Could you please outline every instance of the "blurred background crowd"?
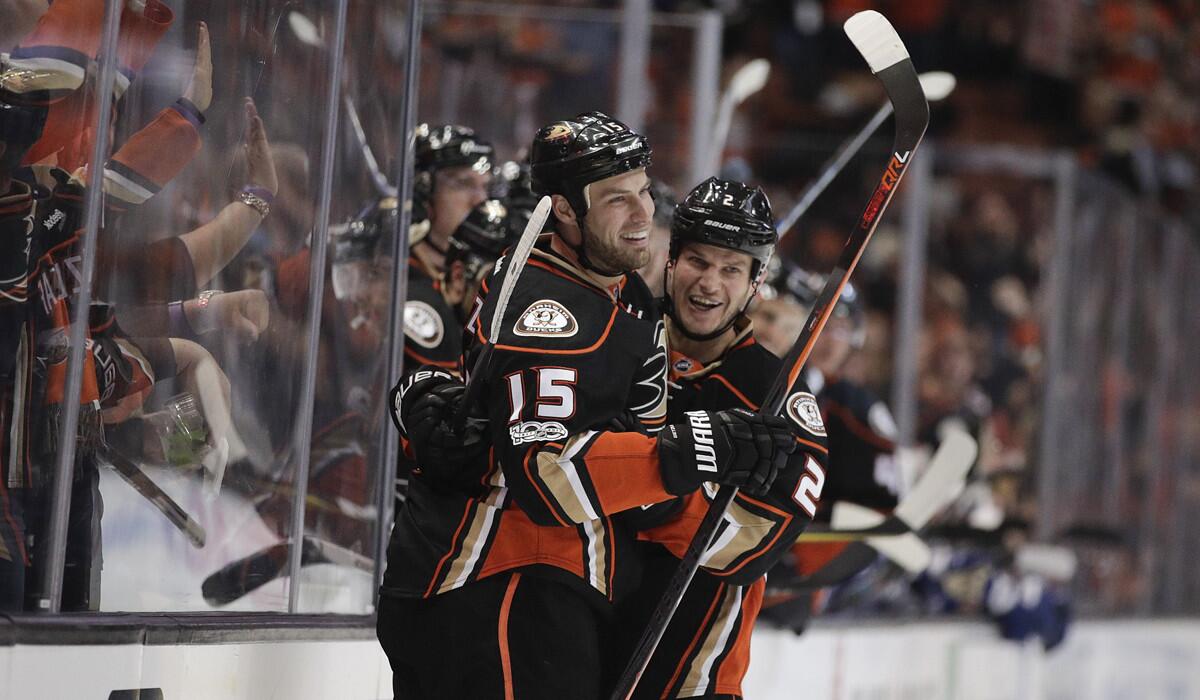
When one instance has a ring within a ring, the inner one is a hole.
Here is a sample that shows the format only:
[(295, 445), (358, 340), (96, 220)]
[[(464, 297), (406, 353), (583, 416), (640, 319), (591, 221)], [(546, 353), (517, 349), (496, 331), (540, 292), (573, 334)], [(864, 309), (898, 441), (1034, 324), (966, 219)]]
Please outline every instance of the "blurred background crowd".
[[(664, 189), (684, 194), (693, 183), (693, 143), (710, 139), (697, 125), (691, 75), (702, 54), (695, 12), (720, 21), (719, 83), (758, 57), (771, 62), (770, 78), (737, 111), (719, 167), (725, 175), (764, 185), (779, 216), (884, 98), (840, 24), (859, 9), (879, 9), (896, 25), (920, 71), (951, 70), (959, 86), (934, 112), (922, 157), (855, 275), (854, 322), (860, 338), (838, 372), (913, 418), (886, 437), (894, 447), (917, 448), (935, 442), (939, 424), (965, 424), (981, 444), (968, 491), (929, 530), (936, 566), (914, 582), (881, 563), (847, 586), (803, 604), (837, 614), (995, 613), (1034, 573), (1084, 614), (1180, 613), (1200, 608), (1200, 382), (1188, 362), (1199, 339), (1200, 3), (1185, 0), (656, 0), (640, 121), (620, 114), (621, 2), (425, 2), (417, 112), (421, 123), (463, 123), (495, 146), (494, 192), (500, 198), (537, 125), (595, 108), (641, 123), (656, 152), (652, 174)], [(80, 436), (75, 462), (93, 460), (96, 484), (74, 485), (67, 564), (98, 578), (103, 549), (103, 597), (79, 593), (77, 608), (106, 610), (209, 609), (198, 582), (220, 566), (287, 536), (294, 516), (297, 462), (308, 471), (304, 529), (370, 562), (392, 485), (381, 484), (393, 288), (402, 261), (392, 260), (393, 193), (371, 176), (364, 141), (394, 187), (407, 53), (407, 2), (351, 0), (332, 152), (325, 131), (334, 27), (330, 4), (305, 0), (127, 0), (118, 45), (89, 350), (109, 337), (118, 379), (100, 386), (79, 413), (106, 437), (86, 444)], [(42, 134), (14, 159), (16, 118), (6, 123), (0, 175), (29, 183), (37, 200), (73, 203), (72, 230), (32, 250), (29, 293), (83, 247), (86, 188), (98, 117), (96, 57), (105, 3), (98, 0), (0, 0), (0, 97), (17, 108), (47, 109)], [(807, 312), (787, 273), (828, 272), (885, 161), (891, 143), (886, 125), (788, 234), (774, 296), (759, 310), (761, 341), (785, 352)], [(22, 405), (21, 360), (5, 362), (5, 497), (46, 489), (60, 446), (50, 398)], [(106, 466), (124, 459), (139, 464), (208, 529), (203, 549), (191, 546)], [(51, 386), (63, 355), (64, 307), (46, 308), (59, 335), (4, 325), (3, 353), (25, 360), (34, 381)], [(371, 576), (330, 573), (307, 582), (317, 611), (362, 611), (371, 599)], [(24, 505), (0, 559), (31, 561), (45, 535), (45, 495)], [(919, 323), (916, 337), (900, 338), (902, 289), (916, 285)], [(234, 603), (256, 610), (286, 607), (285, 583)], [(916, 349), (912, 392), (895, 391), (902, 341)], [(35, 238), (62, 230), (54, 205), (36, 212)], [(179, 579), (156, 591), (138, 583), (150, 568), (171, 568)], [(1030, 541), (1062, 547), (1039, 564), (1020, 549)], [(916, 243), (923, 272), (904, 276), (905, 247)], [(353, 294), (339, 284), (337, 265), (355, 261)], [(40, 574), (26, 579), (22, 596), (37, 603)], [(305, 373), (312, 372), (311, 419), (304, 416)]]

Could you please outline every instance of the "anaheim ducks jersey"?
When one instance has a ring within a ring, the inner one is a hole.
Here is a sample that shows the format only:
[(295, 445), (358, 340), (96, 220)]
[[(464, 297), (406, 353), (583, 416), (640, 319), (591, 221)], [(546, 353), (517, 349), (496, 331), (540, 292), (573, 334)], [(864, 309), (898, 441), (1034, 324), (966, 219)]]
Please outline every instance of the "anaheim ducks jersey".
[[(821, 502), (827, 454), (824, 428), (813, 397), (802, 382), (793, 391), (786, 406), (800, 445), (768, 494), (755, 498), (739, 491), (674, 616), (633, 697), (638, 698), (686, 698), (741, 694), (741, 681), (748, 667), (751, 633), (763, 600), (766, 571), (786, 552), (813, 517)], [(758, 409), (783, 363), (753, 339), (750, 321), (742, 319), (735, 327), (737, 334), (722, 357), (708, 365), (677, 352), (671, 352), (669, 422), (674, 422), (690, 410)], [(622, 647), (631, 650), (704, 516), (716, 490), (708, 488), (638, 514), (645, 528), (639, 535), (644, 582), (637, 595), (622, 603), (617, 615)]]
[[(7, 200), (0, 213), (27, 221), (11, 230), (5, 226), (6, 236), (23, 232), (26, 238), (15, 246), (24, 254), (24, 275), (16, 262), (4, 266), (2, 326), (7, 330), (4, 346), (20, 345), (14, 361), (4, 368), (11, 391), (9, 443), (0, 455), (7, 487), (39, 486), (51, 476), (42, 467), (56, 451), (57, 425), (65, 390), (67, 343), (75, 296), (80, 286), (86, 188), (81, 171), (73, 176), (60, 168), (35, 166), (16, 170), (21, 201)], [(196, 120), (173, 106), (131, 137), (102, 169), (104, 217), (97, 252), (97, 270), (121, 269), (127, 277), (145, 278), (133, 285), (150, 297), (157, 283), (171, 283), (172, 275), (163, 275), (164, 263), (179, 246), (168, 240), (125, 248), (111, 245), (114, 222), (129, 209), (144, 202), (176, 175), (200, 148)], [(149, 369), (144, 362), (129, 360), (139, 353), (125, 353), (119, 341), (101, 342), (104, 335), (120, 336), (113, 323), (101, 320), (88, 328), (88, 342), (80, 399), (79, 439), (87, 446), (96, 446), (101, 436), (99, 410), (125, 398), (127, 390), (142, 394)], [(15, 335), (8, 329), (20, 327)]]
[(409, 264), (407, 296), (404, 310), (405, 358), (405, 375), (424, 365), (433, 365), (456, 373), (462, 349), (462, 324), (441, 293), (440, 284), (417, 258), (409, 257)]
[[(397, 515), (382, 592), (386, 595), (430, 597), (498, 573), (519, 569), (567, 581), (602, 602), (616, 599), (636, 580), (633, 528), (612, 517), (623, 510), (670, 499), (659, 474), (655, 438), (645, 433), (662, 428), (666, 414), (666, 354), (663, 325), (649, 291), (639, 277), (598, 278), (574, 264), (574, 257), (552, 233), (540, 239), (509, 302), (490, 361), (476, 380), (483, 383), (477, 410), (488, 415), (493, 448), (474, 494), (463, 494), (414, 473), (405, 507)], [(488, 333), (496, 295), (487, 293), (507, 270), (502, 257), (484, 286), (470, 324), (464, 366), (470, 368)], [(647, 432), (614, 432), (610, 427), (613, 417), (632, 415)]]
[[(819, 406), (825, 423), (834, 466), (825, 489), (828, 505), (838, 500), (845, 500), (879, 510), (892, 510), (896, 505), (901, 486), (901, 477), (894, 459), (896, 428), (892, 415), (885, 403), (867, 389), (846, 379), (834, 377), (827, 379), (815, 370), (806, 374), (809, 384), (815, 389)], [(829, 520), (827, 507), (817, 514), (819, 520)]]

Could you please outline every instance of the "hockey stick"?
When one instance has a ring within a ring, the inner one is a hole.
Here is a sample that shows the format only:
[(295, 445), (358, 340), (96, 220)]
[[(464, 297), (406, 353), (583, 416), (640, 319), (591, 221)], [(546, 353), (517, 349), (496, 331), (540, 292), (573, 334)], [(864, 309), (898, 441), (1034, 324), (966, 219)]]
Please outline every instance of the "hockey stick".
[[(948, 432), (926, 470), (912, 489), (889, 516), (877, 515), (873, 523), (849, 523), (841, 521), (845, 526), (839, 525), (838, 510), (850, 504), (838, 503), (834, 509), (831, 530), (826, 533), (814, 533), (816, 539), (827, 534), (833, 539), (840, 537), (847, 539), (876, 535), (901, 535), (920, 530), (952, 499), (960, 493), (965, 485), (965, 475), (973, 464), (977, 453), (977, 442), (966, 431), (955, 430)], [(851, 513), (849, 519), (862, 521)]]
[(749, 61), (732, 76), (728, 85), (719, 102), (717, 119), (714, 125), (712, 137), (712, 145), (708, 159), (710, 174), (716, 174), (721, 164), (721, 158), (726, 144), (734, 110), (749, 97), (763, 88), (770, 74), (770, 63), (762, 58)]
[[(348, 121), (373, 184), (380, 197), (397, 196), (397, 189), (390, 184), (380, 168), (377, 160), (368, 142), (356, 105), (348, 94), (343, 93), (342, 101)], [(306, 15), (301, 12), (293, 10), (287, 16), (289, 27), (292, 33), (300, 42), (324, 53), (328, 48), (315, 23)]]
[[(520, 238), (508, 258), (508, 268), (498, 294), (490, 323), (487, 343), (481, 350), (467, 376), (466, 390), (454, 418), (454, 425), (459, 432), (466, 421), (470, 408), (477, 397), (482, 384), (477, 378), (490, 361), (491, 353), (499, 338), (505, 312), (519, 278), (549, 215), (553, 200), (548, 196), (543, 196), (535, 208)], [(502, 258), (497, 262), (497, 266), (501, 265), (506, 258)]]
[[(818, 177), (807, 185), (799, 200), (779, 223), (778, 228), (780, 238), (786, 235), (796, 223), (871, 136), (893, 112), (892, 101), (887, 101), (877, 111), (870, 121), (847, 141), (821, 166)], [(948, 72), (934, 71), (921, 74), (919, 80), (928, 102), (936, 102), (946, 98), (953, 90), (956, 84), (956, 78)]]
[(388, 183), (386, 176), (382, 173), (374, 154), (369, 144), (356, 107), (351, 97), (343, 93), (343, 105), (346, 112), (348, 122), (353, 132), (368, 172), (378, 194), (382, 197), (394, 197), (398, 194), (396, 188)]
[[(266, 547), (252, 554), (225, 565), (204, 580), (201, 587), (203, 598), (212, 605), (223, 606), (235, 601), (266, 584), (286, 574), (290, 541), (285, 540)], [(301, 566), (325, 563), (330, 563), (354, 568), (370, 573), (374, 571), (374, 563), (370, 558), (338, 545), (306, 535), (302, 540), (301, 555)]]
[(805, 589), (817, 589), (842, 583), (875, 561), (878, 552), (914, 575), (927, 569), (931, 560), (931, 552), (927, 544), (916, 535), (937, 513), (961, 493), (965, 485), (965, 475), (974, 462), (977, 452), (976, 441), (963, 431), (952, 431), (945, 438), (922, 476), (889, 517), (848, 502), (835, 503), (832, 515), (833, 530), (802, 534), (797, 542), (832, 541), (852, 541), (850, 545), (821, 568), (795, 585)]
[(133, 462), (110, 447), (101, 456), (110, 463), (118, 474), (186, 536), (190, 543), (197, 548), (205, 547), (206, 533), (203, 527), (196, 521), (173, 499)]
[[(852, 16), (844, 26), (847, 35), (882, 82), (895, 108), (896, 128), (892, 158), (858, 222), (851, 233), (835, 267), (816, 302), (797, 341), (784, 359), (782, 370), (775, 380), (763, 404), (762, 413), (778, 414), (799, 377), (816, 341), (877, 226), (880, 216), (890, 201), (923, 136), (928, 123), (929, 109), (915, 71), (902, 42), (889, 22), (879, 12), (865, 11)], [(722, 486), (710, 506), (649, 622), (611, 697), (617, 700), (624, 700), (631, 695), (696, 571), (701, 557), (708, 548), (738, 490), (732, 486)], [(794, 395), (787, 403), (799, 400)]]

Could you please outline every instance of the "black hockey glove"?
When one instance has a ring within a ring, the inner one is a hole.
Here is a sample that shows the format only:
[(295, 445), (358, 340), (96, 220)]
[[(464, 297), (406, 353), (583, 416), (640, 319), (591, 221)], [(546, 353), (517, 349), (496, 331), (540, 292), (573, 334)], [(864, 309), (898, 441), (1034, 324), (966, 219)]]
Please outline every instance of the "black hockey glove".
[(486, 420), (470, 417), (460, 431), (454, 429), (454, 416), (465, 393), (465, 385), (456, 377), (441, 369), (422, 367), (403, 384), (396, 387), (392, 393), (392, 414), (398, 428), (409, 440), (418, 465), (424, 474), (435, 480), (452, 484), (474, 482), (486, 468), (484, 460), (489, 446)]
[(666, 426), (657, 438), (657, 450), (665, 488), (673, 494), (682, 495), (695, 490), (705, 481), (738, 486), (754, 496), (766, 493), (796, 447), (795, 437), (787, 420), (778, 416), (766, 416), (739, 409), (729, 411), (690, 411), (685, 413), (687, 422)]

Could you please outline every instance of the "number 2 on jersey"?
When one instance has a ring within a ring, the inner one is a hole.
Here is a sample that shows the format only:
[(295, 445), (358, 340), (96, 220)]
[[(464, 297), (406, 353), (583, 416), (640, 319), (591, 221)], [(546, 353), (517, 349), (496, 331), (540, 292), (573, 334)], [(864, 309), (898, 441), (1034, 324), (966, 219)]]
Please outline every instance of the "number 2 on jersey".
[(810, 518), (814, 517), (825, 479), (825, 473), (821, 466), (810, 456), (806, 456), (805, 468), (806, 472), (801, 478), (792, 498), (803, 508)]

